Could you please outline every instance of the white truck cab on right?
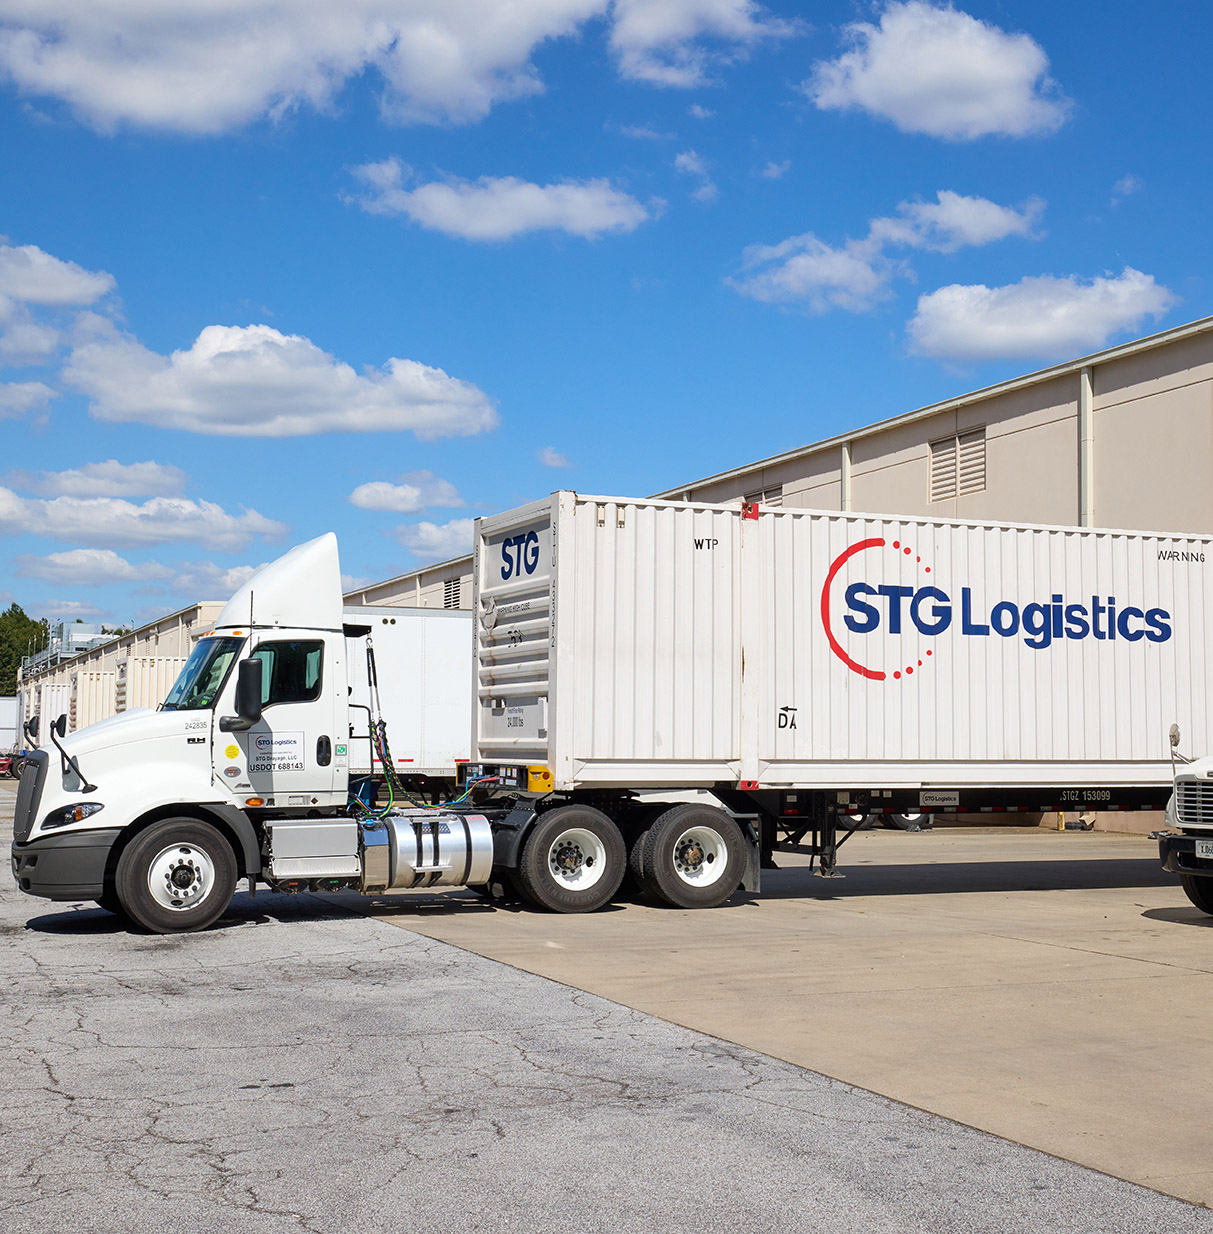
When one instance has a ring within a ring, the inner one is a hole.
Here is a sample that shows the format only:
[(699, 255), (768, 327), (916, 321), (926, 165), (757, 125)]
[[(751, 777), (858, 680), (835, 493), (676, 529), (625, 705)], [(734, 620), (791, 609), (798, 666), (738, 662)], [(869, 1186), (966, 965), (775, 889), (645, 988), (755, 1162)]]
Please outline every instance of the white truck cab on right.
[[(1160, 858), (1165, 869), (1178, 875), (1184, 891), (1192, 903), (1203, 912), (1213, 915), (1213, 755), (1186, 762), (1177, 772), (1174, 781), (1174, 792), (1166, 808), (1166, 823), (1172, 830), (1159, 836)], [(1173, 745), (1178, 743), (1178, 731), (1172, 735)]]

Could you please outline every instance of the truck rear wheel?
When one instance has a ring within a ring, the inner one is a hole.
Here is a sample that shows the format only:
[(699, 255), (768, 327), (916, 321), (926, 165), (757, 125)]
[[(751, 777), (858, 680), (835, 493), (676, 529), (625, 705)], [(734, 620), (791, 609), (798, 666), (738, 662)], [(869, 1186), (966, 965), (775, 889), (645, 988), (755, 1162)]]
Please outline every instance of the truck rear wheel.
[(521, 854), (517, 875), (519, 888), (525, 897), (540, 907), (563, 913), (591, 912), (601, 907), (614, 896), (622, 880), (627, 860), (626, 847), (619, 829), (607, 815), (589, 806), (567, 805), (544, 814), (530, 831)]
[(722, 904), (734, 894), (743, 876), (745, 861), (745, 844), (736, 820), (719, 808), (688, 803), (674, 806), (661, 815), (652, 825), (645, 838), (642, 865), (646, 889), (671, 905), (683, 908), (710, 908)]
[(1213, 877), (1187, 874), (1180, 874), (1182, 888), (1192, 904), (1206, 914), (1213, 915)]
[(171, 933), (203, 930), (215, 922), (227, 908), (235, 889), (237, 874), (235, 857), (228, 842), (214, 826), (194, 819), (180, 818), (157, 822), (135, 837), (122, 854), (117, 867), (115, 887), (121, 907), (135, 923), (154, 933)]

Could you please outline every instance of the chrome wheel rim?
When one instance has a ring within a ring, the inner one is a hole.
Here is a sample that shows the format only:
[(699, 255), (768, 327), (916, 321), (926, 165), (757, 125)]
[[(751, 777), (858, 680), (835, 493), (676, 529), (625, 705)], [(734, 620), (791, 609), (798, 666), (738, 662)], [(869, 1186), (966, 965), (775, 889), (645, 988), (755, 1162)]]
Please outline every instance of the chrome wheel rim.
[(558, 834), (549, 847), (547, 863), (549, 871), (557, 884), (572, 891), (584, 891), (592, 887), (601, 879), (606, 867), (606, 848), (601, 839), (592, 832), (583, 828), (570, 828)]
[(148, 887), (153, 900), (161, 907), (172, 912), (190, 910), (207, 898), (215, 884), (215, 867), (210, 855), (196, 845), (177, 843), (162, 849), (150, 863), (148, 873)]
[(716, 883), (724, 874), (728, 865), (728, 849), (723, 837), (711, 827), (697, 826), (686, 830), (676, 840), (673, 847), (673, 865), (678, 877), (685, 883), (694, 887), (705, 887)]

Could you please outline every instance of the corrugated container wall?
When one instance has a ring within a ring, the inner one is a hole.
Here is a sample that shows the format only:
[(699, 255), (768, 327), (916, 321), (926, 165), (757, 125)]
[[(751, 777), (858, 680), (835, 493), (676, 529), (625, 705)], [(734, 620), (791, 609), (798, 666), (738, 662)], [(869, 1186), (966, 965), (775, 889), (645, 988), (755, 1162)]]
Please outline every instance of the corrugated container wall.
[(70, 731), (77, 731), (111, 716), (115, 713), (115, 673), (111, 671), (79, 670), (72, 674), (70, 686), (71, 698), (68, 727)]
[(1210, 747), (1213, 668), (1203, 637), (1213, 610), (1213, 541), (1200, 538), (751, 508), (620, 499), (561, 495), (478, 524), (476, 549), (477, 658), (476, 760), (545, 763), (561, 787), (706, 785), (718, 782), (853, 788), (1153, 784), (1170, 778), (1168, 727), (1179, 722), (1187, 749)]
[(118, 662), (116, 667), (115, 710), (120, 712), (137, 708), (156, 708), (163, 702), (185, 663), (185, 659), (177, 657), (132, 657)]

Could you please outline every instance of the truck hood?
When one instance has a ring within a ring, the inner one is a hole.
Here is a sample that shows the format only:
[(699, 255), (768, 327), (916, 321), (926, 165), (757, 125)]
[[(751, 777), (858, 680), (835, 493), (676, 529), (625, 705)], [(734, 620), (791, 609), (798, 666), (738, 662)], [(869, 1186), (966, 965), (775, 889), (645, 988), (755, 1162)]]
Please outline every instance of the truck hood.
[(1197, 759), (1176, 769), (1176, 779), (1185, 778), (1207, 779), (1213, 777), (1213, 756), (1206, 756)]
[[(155, 711), (143, 707), (123, 712), (73, 733), (67, 734), (62, 740), (63, 747), (70, 755), (84, 759), (87, 755), (130, 743), (178, 736), (187, 731), (187, 723), (205, 721), (205, 727), (198, 729), (199, 734), (209, 737), (212, 715), (210, 711)], [(53, 745), (48, 739), (46, 746), (53, 759), (58, 757)], [(88, 766), (82, 766), (82, 770), (88, 773)]]

